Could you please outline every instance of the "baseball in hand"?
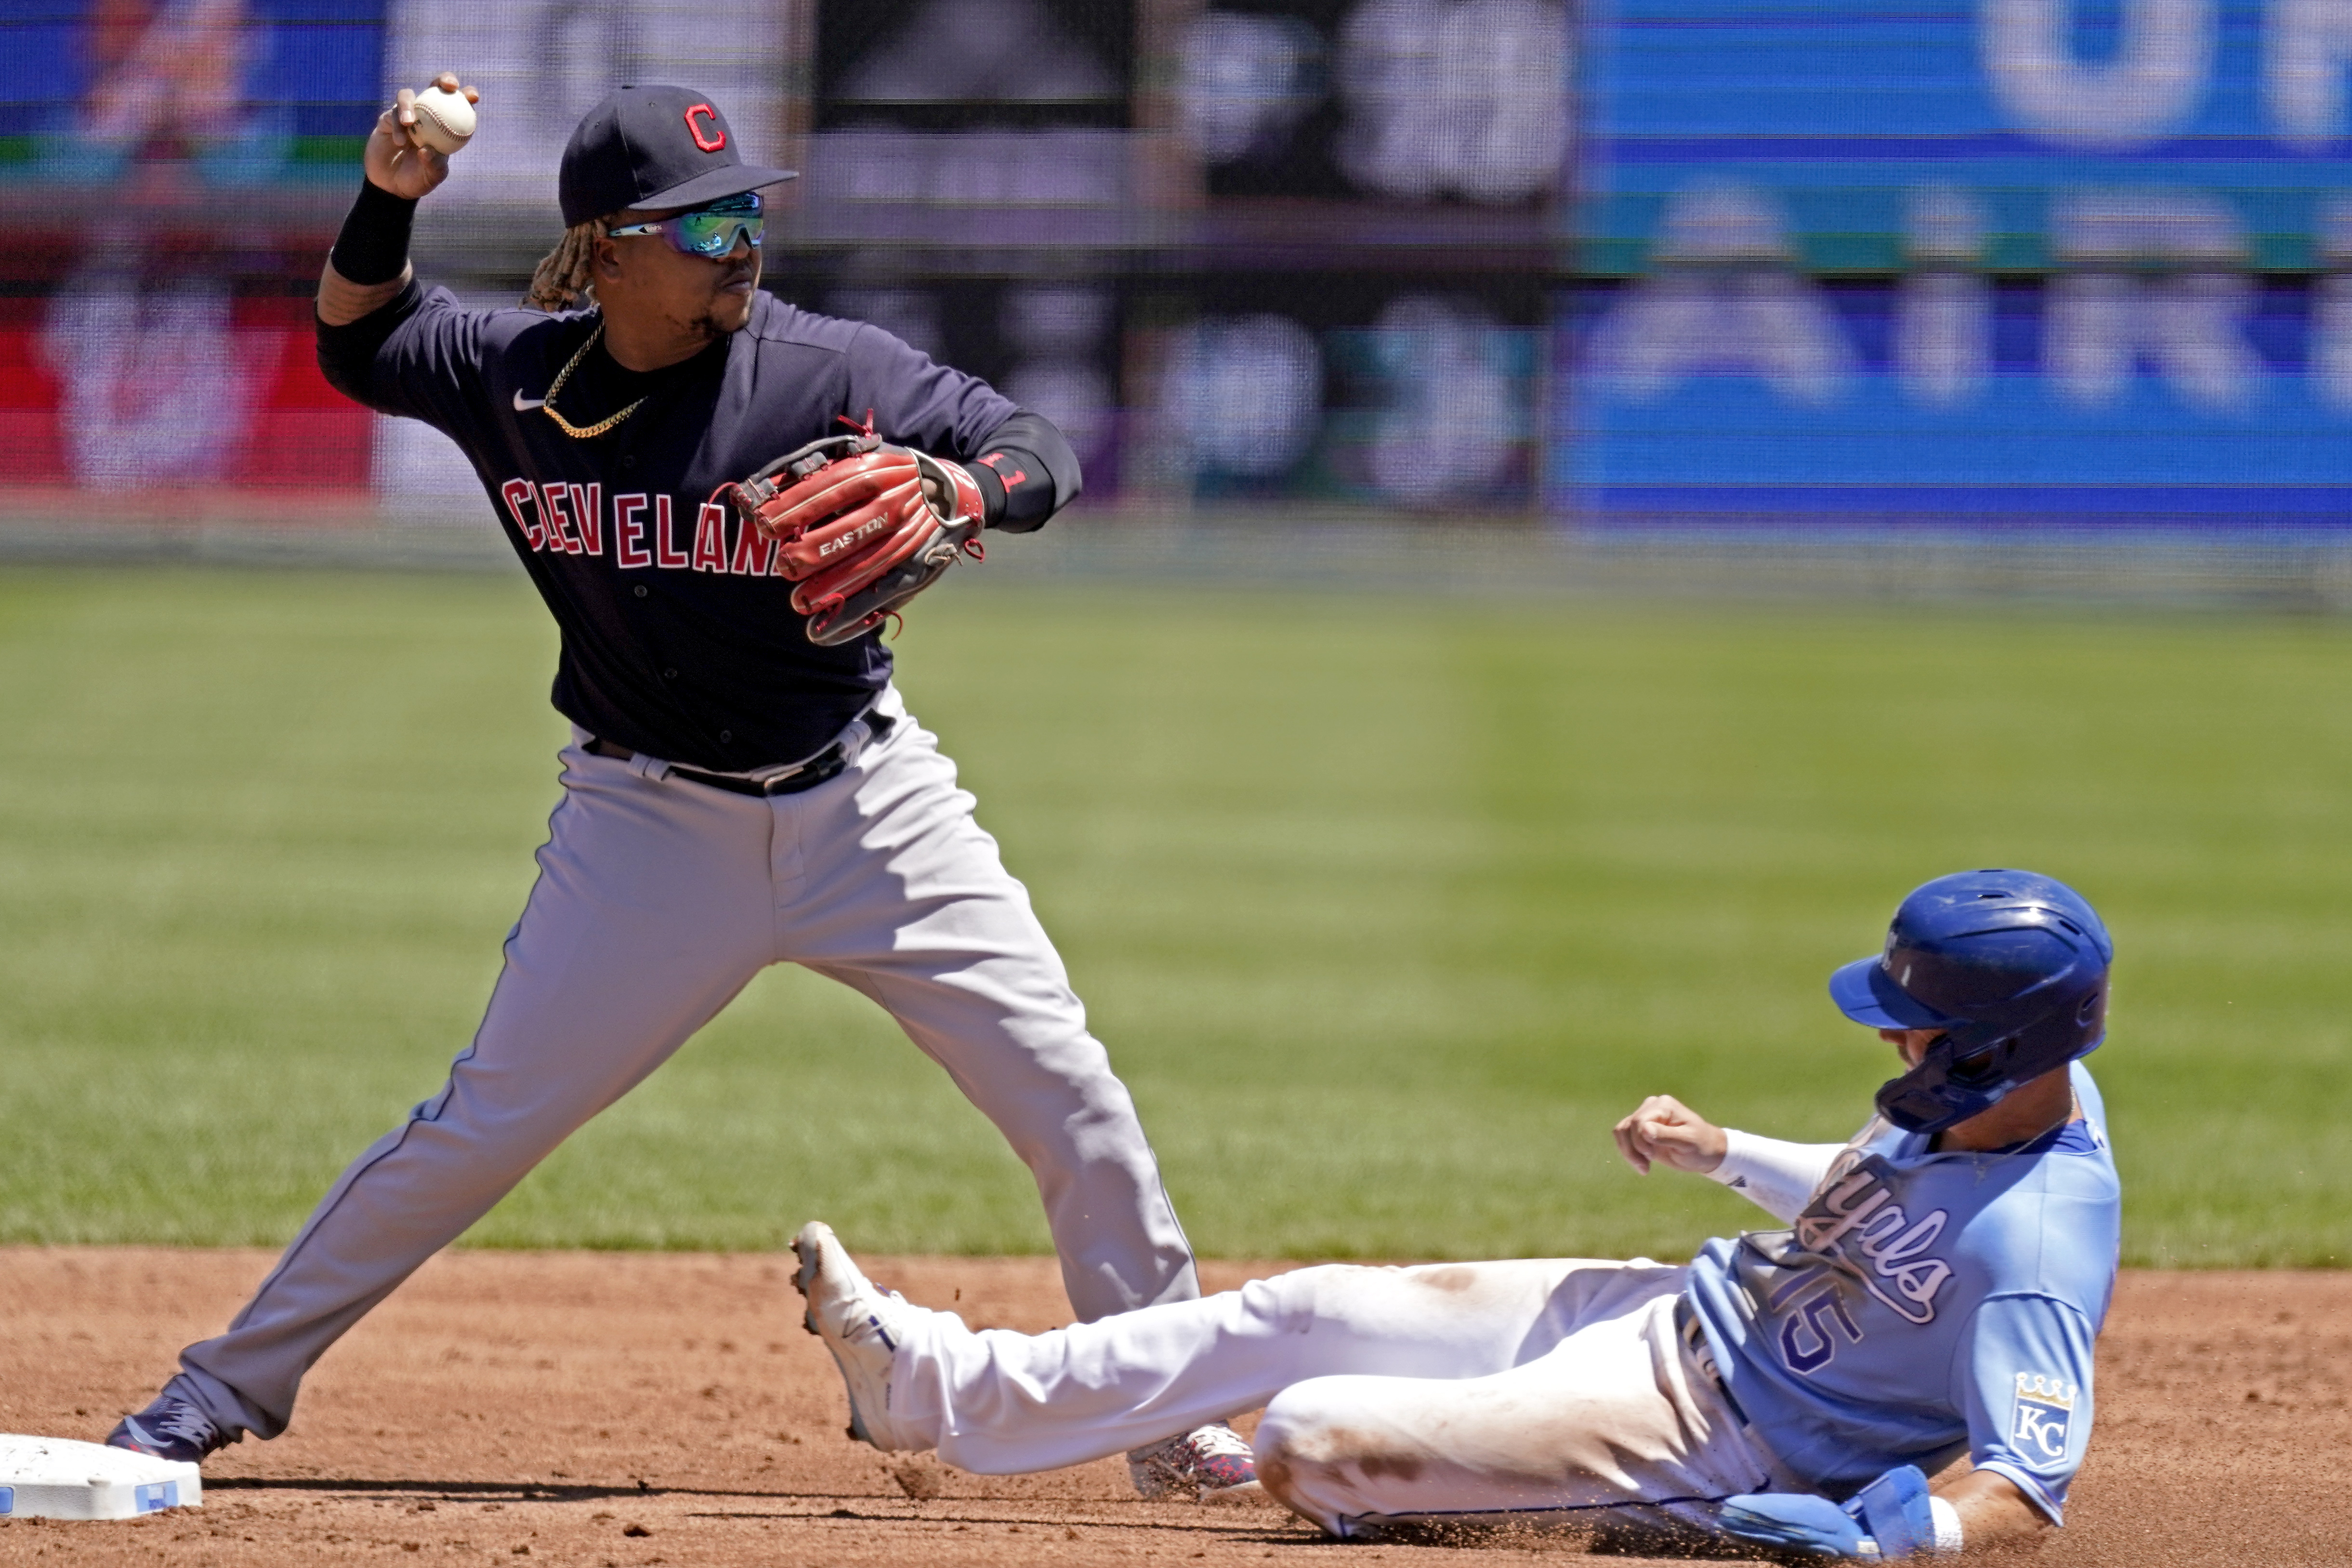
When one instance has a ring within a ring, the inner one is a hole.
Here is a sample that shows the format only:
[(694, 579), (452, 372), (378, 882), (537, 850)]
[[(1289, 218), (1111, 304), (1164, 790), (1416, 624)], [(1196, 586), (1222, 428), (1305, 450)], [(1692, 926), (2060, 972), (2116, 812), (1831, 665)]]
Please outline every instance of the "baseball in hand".
[(415, 92), (413, 104), (415, 117), (413, 132), (419, 142), (446, 155), (454, 154), (468, 142), (477, 127), (477, 110), (462, 91), (448, 91), (436, 85)]

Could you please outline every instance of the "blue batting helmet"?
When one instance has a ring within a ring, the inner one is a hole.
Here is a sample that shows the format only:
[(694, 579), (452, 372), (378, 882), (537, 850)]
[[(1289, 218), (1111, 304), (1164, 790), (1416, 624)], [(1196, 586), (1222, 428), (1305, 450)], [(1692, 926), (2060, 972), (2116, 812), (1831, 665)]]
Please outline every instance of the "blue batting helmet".
[(2087, 901), (2060, 881), (2021, 870), (1987, 869), (1947, 875), (1922, 885), (1905, 899), (1892, 920), (1882, 955), (1841, 966), (1830, 978), (1830, 994), (1847, 1017), (1874, 1027), (1946, 1030), (1916, 1068), (1882, 1087), (1875, 1102), (1890, 1121), (1913, 1132), (1931, 1133), (1982, 1112), (2016, 1088), (2095, 1049), (2103, 1039), (2113, 942)]

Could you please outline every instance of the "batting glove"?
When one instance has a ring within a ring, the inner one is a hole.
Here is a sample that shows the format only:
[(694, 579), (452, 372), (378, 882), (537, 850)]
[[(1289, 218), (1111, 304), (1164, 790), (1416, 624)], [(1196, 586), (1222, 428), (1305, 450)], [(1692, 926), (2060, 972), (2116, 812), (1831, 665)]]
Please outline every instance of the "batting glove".
[(1726, 1500), (1717, 1517), (1721, 1530), (1738, 1542), (1808, 1556), (1871, 1561), (1891, 1561), (1935, 1552), (1939, 1546), (1937, 1521), (1923, 1472), (1908, 1465), (1889, 1470), (1867, 1485), (1843, 1507), (1822, 1497), (1804, 1494), (1752, 1494)]

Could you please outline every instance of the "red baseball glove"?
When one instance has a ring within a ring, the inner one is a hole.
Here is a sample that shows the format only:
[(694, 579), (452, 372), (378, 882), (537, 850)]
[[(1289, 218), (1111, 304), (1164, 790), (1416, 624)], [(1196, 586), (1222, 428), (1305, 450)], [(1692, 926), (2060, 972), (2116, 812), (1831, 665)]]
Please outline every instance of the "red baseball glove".
[(844, 643), (877, 626), (939, 578), (961, 552), (982, 560), (982, 494), (968, 471), (958, 464), (877, 439), (869, 427), (858, 435), (824, 438), (777, 459), (740, 483), (721, 486), (718, 492), (744, 522), (778, 542), (781, 574), (796, 583), (790, 603), (807, 620), (807, 637), (823, 647)]

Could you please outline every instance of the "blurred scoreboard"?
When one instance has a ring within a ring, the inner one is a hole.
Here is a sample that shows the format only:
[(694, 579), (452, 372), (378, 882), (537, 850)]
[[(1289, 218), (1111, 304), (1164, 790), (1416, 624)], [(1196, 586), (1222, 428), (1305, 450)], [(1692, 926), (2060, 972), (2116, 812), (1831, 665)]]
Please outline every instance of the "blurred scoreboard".
[(1571, 28), (1565, 7), (1538, 0), (1244, 0), (1214, 7), (1167, 0), (819, 0), (814, 12), (805, 182), (778, 286), (821, 307), (873, 320), (990, 379), (1068, 428), (1088, 467), (1088, 493), (1202, 505), (1295, 503), (1327, 509), (1444, 506), (1523, 514), (1542, 504), (1540, 448), (1553, 279), (1569, 185)]
[(1591, 19), (1576, 279), (1561, 304), (1559, 358), (1567, 386), (1553, 442), (1557, 504), (1591, 524), (2341, 524), (2352, 479), (2352, 170), (2345, 143), (2352, 13), (2329, 5), (2242, 0), (1996, 0), (1949, 8), (1791, 4), (1789, 0), (1621, 0)]
[(1981, 0), (1946, 8), (1760, 0), (752, 0), (718, 26), (686, 0), (16, 0), (0, 10), (0, 507), (49, 510), (202, 479), (223, 493), (431, 514), (473, 503), (471, 470), (431, 431), (364, 415), (328, 392), (309, 362), (307, 294), (350, 195), (359, 142), (393, 88), (454, 68), (484, 89), (483, 129), (419, 220), (419, 268), (474, 302), (509, 302), (556, 233), (552, 170), (578, 115), (619, 81), (682, 80), (726, 105), (750, 154), (806, 172), (773, 195), (769, 284), (810, 307), (873, 320), (1063, 423), (1087, 462), (1090, 504), (1233, 507), (1298, 517), (1445, 511), (1601, 529), (2336, 525), (2352, 476), (2352, 160), (2346, 157), (2352, 0)]

